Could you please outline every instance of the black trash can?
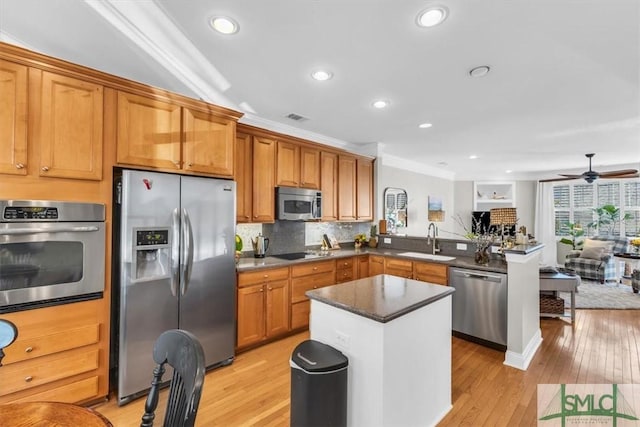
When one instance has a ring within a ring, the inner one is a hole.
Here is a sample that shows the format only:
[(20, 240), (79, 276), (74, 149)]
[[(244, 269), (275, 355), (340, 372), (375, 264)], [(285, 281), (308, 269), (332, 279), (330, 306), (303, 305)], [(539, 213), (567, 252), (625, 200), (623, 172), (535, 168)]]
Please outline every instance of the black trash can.
[(291, 374), (290, 425), (294, 427), (323, 427), (330, 426), (334, 427), (347, 426), (347, 380), (348, 358), (339, 351), (330, 346), (314, 340), (308, 340), (299, 344), (294, 350), (290, 360)]

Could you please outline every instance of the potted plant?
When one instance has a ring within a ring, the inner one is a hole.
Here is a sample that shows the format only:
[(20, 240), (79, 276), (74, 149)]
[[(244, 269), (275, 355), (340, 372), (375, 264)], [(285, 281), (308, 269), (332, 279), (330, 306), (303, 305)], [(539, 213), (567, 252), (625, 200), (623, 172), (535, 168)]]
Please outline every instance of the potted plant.
[(377, 237), (376, 239), (377, 231), (377, 226), (375, 225), (371, 225), (370, 232), (370, 237), (368, 245), (373, 248), (377, 247)]
[(558, 264), (564, 265), (567, 256), (571, 250), (577, 250), (582, 249), (584, 241), (582, 238), (585, 233), (583, 227), (578, 223), (568, 223), (568, 237), (564, 237), (559, 240), (557, 246), (557, 260)]
[(612, 234), (615, 228), (615, 224), (621, 221), (624, 221), (632, 218), (630, 214), (626, 213), (621, 219), (620, 214), (620, 209), (610, 204), (606, 204), (598, 208), (593, 209), (597, 216), (597, 219), (588, 225), (598, 230), (599, 234)]

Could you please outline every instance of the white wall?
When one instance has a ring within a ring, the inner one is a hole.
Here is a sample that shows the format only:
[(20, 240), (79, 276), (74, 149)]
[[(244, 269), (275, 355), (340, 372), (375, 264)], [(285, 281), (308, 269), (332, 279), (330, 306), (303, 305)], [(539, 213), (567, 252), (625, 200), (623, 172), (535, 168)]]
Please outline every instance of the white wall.
[(375, 210), (374, 215), (376, 223), (383, 218), (383, 197), (384, 189), (388, 187), (396, 187), (406, 190), (408, 198), (408, 227), (397, 232), (413, 236), (426, 236), (429, 222), (427, 216), (428, 196), (434, 196), (442, 198), (445, 221), (437, 224), (441, 237), (448, 237), (445, 230), (453, 230), (454, 222), (452, 218), (455, 210), (454, 199), (454, 181), (444, 178), (440, 178), (382, 164), (385, 162), (376, 161)]
[[(534, 227), (535, 217), (536, 181), (516, 181), (516, 205), (518, 221), (518, 227), (525, 226), (529, 234), (535, 235), (535, 231)], [(471, 217), (473, 209), (473, 181), (455, 181), (454, 190), (455, 195), (454, 200), (455, 210), (454, 214), (460, 214), (466, 227), (471, 230)], [(453, 230), (453, 233), (464, 234), (464, 230), (456, 224)], [(443, 238), (447, 236), (441, 234)]]

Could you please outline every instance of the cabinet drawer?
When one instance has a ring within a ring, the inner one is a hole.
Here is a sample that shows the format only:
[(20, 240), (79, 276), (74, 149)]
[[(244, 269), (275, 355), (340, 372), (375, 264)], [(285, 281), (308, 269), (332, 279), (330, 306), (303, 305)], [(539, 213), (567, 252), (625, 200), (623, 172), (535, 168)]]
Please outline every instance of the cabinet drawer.
[(338, 283), (342, 283), (348, 281), (354, 280), (355, 276), (353, 268), (349, 269), (342, 269), (337, 271), (336, 274), (336, 282)]
[(414, 276), (415, 280), (430, 282), (444, 285), (448, 285), (448, 266), (440, 264), (430, 263), (425, 263), (416, 262), (414, 265)]
[(297, 277), (304, 276), (319, 273), (333, 273), (335, 270), (335, 260), (326, 260), (328, 261), (313, 262), (305, 263), (297, 265), (291, 267), (291, 277)]
[(385, 259), (383, 256), (371, 255), (369, 257), (369, 261), (370, 263), (383, 264)]
[(344, 258), (336, 260), (336, 268), (337, 270), (346, 269), (352, 269), (354, 265), (354, 258), (352, 257), (350, 258)]
[(278, 268), (276, 269), (269, 269), (247, 272), (242, 272), (238, 274), (238, 286), (241, 287), (264, 283), (268, 281), (277, 280), (287, 279), (289, 275), (288, 268)]
[(65, 331), (46, 335), (38, 337), (28, 337), (21, 339), (19, 334), (17, 340), (9, 347), (5, 351), (6, 356), (3, 360), (3, 365), (9, 365), (13, 363), (59, 352), (96, 343), (99, 341), (99, 324), (91, 324), (86, 326), (72, 329)]
[[(387, 271), (387, 269), (400, 270), (411, 272), (413, 271), (413, 265), (412, 261), (404, 260), (393, 258), (387, 258), (384, 260), (385, 266), (385, 274)], [(391, 274), (393, 273), (388, 273)]]
[(291, 286), (291, 302), (293, 303), (307, 300), (305, 293), (310, 290), (334, 284), (335, 280), (333, 273), (323, 273), (314, 275), (296, 278), (292, 279)]
[(31, 360), (4, 366), (0, 370), (0, 384), (2, 384), (0, 391), (0, 395), (3, 395), (45, 384), (68, 377), (93, 370), (98, 369), (98, 362), (99, 350), (95, 348), (93, 349), (82, 349), (45, 356)]
[(309, 322), (310, 306), (310, 301), (306, 300), (292, 305), (291, 310), (291, 325), (292, 329), (296, 329), (308, 326)]
[(91, 376), (89, 377), (38, 393), (29, 394), (26, 396), (15, 398), (16, 395), (3, 397), (0, 397), (0, 404), (15, 402), (46, 401), (55, 401), (69, 403), (75, 403), (95, 399), (99, 392), (99, 376)]

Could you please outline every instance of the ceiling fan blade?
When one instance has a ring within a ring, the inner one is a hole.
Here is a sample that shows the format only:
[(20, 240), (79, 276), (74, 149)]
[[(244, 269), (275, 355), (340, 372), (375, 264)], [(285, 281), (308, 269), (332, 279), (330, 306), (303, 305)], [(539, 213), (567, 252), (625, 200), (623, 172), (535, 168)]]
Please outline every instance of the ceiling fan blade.
[(573, 177), (557, 178), (552, 178), (539, 180), (537, 181), (542, 183), (545, 182), (550, 182), (565, 181), (570, 180), (579, 179), (582, 177), (578, 175), (578, 176)]
[(600, 178), (607, 179), (611, 179), (618, 178), (616, 179), (635, 178), (640, 177), (640, 174), (636, 173), (629, 173), (631, 174), (614, 175), (610, 175), (602, 176), (601, 174)]
[(559, 174), (559, 175), (567, 178), (568, 179), (578, 179), (583, 177), (583, 175), (567, 174)]
[(619, 170), (599, 173), (599, 176), (604, 178), (605, 177), (613, 177), (618, 176), (631, 175), (637, 173), (638, 171), (634, 169), (627, 169), (623, 170)]

